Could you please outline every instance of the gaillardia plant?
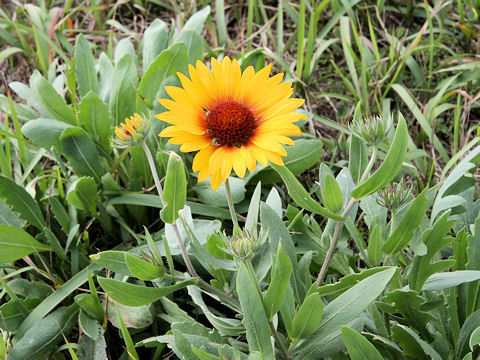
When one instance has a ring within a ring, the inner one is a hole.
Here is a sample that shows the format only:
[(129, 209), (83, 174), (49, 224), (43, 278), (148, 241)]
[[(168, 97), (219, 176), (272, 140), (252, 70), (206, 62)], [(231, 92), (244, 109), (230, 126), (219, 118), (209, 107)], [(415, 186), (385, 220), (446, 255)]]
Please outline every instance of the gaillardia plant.
[(256, 72), (251, 65), (242, 72), (240, 63), (225, 56), (223, 60), (211, 59), (211, 70), (203, 63), (197, 60), (196, 67), (189, 65), (190, 80), (185, 74), (178, 73), (183, 88), (170, 86), (165, 88), (171, 99), (158, 100), (168, 110), (155, 116), (172, 125), (161, 132), (160, 137), (171, 137), (170, 143), (181, 145), (180, 150), (184, 152), (198, 151), (193, 161), (193, 170), (198, 173), (199, 182), (211, 177), (211, 186), (215, 190), (228, 178), (233, 169), (238, 176), (243, 178), (247, 168), (251, 173), (259, 162), (266, 167), (268, 161), (283, 166), (282, 156), (287, 154), (282, 144), (293, 145), (294, 141), (287, 136), (301, 135), (301, 131), (293, 122), (307, 118), (304, 114), (293, 112), (303, 104), (303, 99), (291, 98), (293, 91), (291, 82), (282, 82), (283, 73), (270, 77), (271, 64)]

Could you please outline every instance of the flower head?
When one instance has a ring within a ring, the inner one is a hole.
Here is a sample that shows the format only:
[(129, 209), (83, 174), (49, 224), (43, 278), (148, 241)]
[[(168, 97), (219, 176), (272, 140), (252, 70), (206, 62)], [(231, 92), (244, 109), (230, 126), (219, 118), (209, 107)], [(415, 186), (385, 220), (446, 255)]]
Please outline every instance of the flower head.
[(149, 129), (149, 125), (148, 121), (136, 113), (129, 118), (125, 118), (125, 122), (120, 124), (120, 127), (116, 126), (115, 131), (117, 138), (111, 140), (115, 146), (120, 147), (126, 147), (138, 144), (142, 140), (143, 140)]
[(376, 115), (378, 116), (369, 117), (352, 124), (351, 129), (354, 135), (361, 139), (368, 145), (376, 145), (381, 144), (384, 140), (393, 123), (393, 118), (390, 114), (390, 116)]
[(293, 145), (294, 141), (287, 136), (301, 135), (301, 130), (293, 123), (307, 117), (302, 114), (293, 112), (303, 104), (303, 99), (290, 98), (293, 93), (292, 84), (288, 82), (281, 83), (284, 74), (278, 74), (270, 78), (271, 64), (257, 72), (250, 66), (242, 72), (238, 61), (226, 57), (222, 60), (211, 59), (211, 72), (203, 62), (197, 61), (196, 67), (189, 65), (190, 79), (178, 73), (183, 88), (167, 86), (166, 90), (172, 100), (160, 98), (159, 102), (168, 110), (155, 116), (171, 125), (159, 134), (163, 137), (171, 137), (170, 143), (181, 145), (180, 150), (184, 152), (198, 151), (193, 161), (193, 170), (198, 173), (198, 182), (202, 181), (211, 176), (211, 187), (216, 190), (230, 175), (233, 169), (238, 177), (244, 177), (247, 168), (251, 173), (259, 162), (266, 167), (268, 161), (283, 166), (282, 156), (286, 156), (286, 150), (282, 144)]

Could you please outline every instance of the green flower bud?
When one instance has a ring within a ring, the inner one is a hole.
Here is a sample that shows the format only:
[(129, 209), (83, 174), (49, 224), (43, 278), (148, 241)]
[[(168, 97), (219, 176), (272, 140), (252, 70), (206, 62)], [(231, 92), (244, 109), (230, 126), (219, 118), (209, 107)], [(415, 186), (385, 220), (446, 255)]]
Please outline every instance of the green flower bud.
[(386, 117), (378, 115), (373, 117), (368, 118), (364, 118), (363, 121), (358, 121), (354, 123), (350, 127), (354, 135), (358, 137), (367, 143), (367, 145), (378, 145), (384, 141), (389, 130), (393, 123), (393, 117), (391, 116)]
[(397, 209), (403, 205), (407, 199), (411, 191), (411, 187), (406, 188), (403, 178), (398, 184), (389, 184), (384, 188), (378, 191), (379, 197), (377, 200), (378, 204), (385, 207), (391, 211)]

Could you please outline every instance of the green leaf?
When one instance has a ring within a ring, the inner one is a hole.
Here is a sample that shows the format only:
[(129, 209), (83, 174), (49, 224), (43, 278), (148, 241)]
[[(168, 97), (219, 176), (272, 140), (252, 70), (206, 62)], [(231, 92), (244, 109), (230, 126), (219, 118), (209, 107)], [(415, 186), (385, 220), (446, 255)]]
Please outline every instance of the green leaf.
[(9, 206), (30, 224), (42, 230), (45, 225), (45, 220), (38, 204), (23, 187), (20, 186), (10, 179), (0, 174), (0, 196), (5, 202)]
[(164, 208), (161, 210), (160, 215), (161, 219), (166, 223), (173, 224), (179, 218), (178, 211), (184, 208), (186, 200), (186, 177), (183, 162), (180, 156), (171, 151), (168, 163), (163, 195), (163, 199), (166, 203)]
[(8, 360), (31, 360), (44, 359), (50, 352), (54, 350), (56, 346), (62, 339), (62, 333), (68, 332), (75, 323), (78, 310), (76, 304), (69, 307), (62, 307), (52, 313), (38, 322), (23, 335), (15, 344), (11, 349), (8, 355)]
[(217, 331), (209, 329), (197, 322), (184, 321), (182, 322), (174, 322), (171, 327), (175, 338), (175, 343), (179, 352), (182, 354), (185, 359), (195, 359), (195, 354), (192, 350), (192, 346), (202, 349), (209, 354), (219, 354), (219, 348), (228, 344), (228, 341), (220, 335)]
[(106, 172), (102, 165), (98, 151), (94, 143), (83, 129), (75, 127), (64, 129), (60, 138), (63, 149), (66, 157), (70, 162), (77, 175), (92, 176), (96, 182), (100, 182), (101, 177)]
[(302, 304), (297, 311), (294, 317), (292, 330), (289, 335), (293, 338), (303, 339), (309, 336), (316, 330), (319, 325), (322, 318), (323, 312), (323, 302), (320, 295), (317, 293), (312, 293), (307, 296)]
[(77, 121), (74, 113), (71, 107), (67, 105), (64, 99), (60, 96), (49, 82), (37, 71), (35, 71), (30, 78), (30, 86), (45, 110), (55, 119), (69, 124), (76, 125)]
[(401, 218), (400, 222), (390, 237), (385, 243), (383, 247), (384, 252), (389, 255), (401, 251), (406, 247), (413, 237), (415, 231), (420, 224), (425, 214), (428, 204), (428, 200), (426, 196), (426, 189), (412, 201), (407, 210)]
[(73, 183), (70, 186), (66, 197), (67, 201), (79, 209), (90, 212), (92, 214), (96, 214), (97, 187), (95, 183), (92, 178), (88, 177), (83, 177), (78, 179)]
[(134, 359), (135, 360), (139, 360), (139, 357), (136, 351), (135, 346), (128, 330), (124, 323), (122, 318), (119, 312), (118, 308), (116, 309), (117, 313), (117, 318), (119, 323), (122, 336), (123, 340), (124, 340), (129, 357)]
[(156, 301), (162, 297), (189, 285), (193, 285), (197, 283), (197, 279), (192, 279), (180, 282), (173, 285), (160, 288), (136, 285), (102, 277), (98, 277), (98, 282), (105, 292), (114, 300), (122, 304), (129, 306), (140, 306), (150, 304)]
[(207, 6), (193, 14), (184, 25), (183, 30), (191, 30), (195, 31), (200, 34), (202, 33), (204, 26), (204, 24), (211, 10), (210, 6), (207, 5)]
[(324, 208), (316, 202), (304, 188), (291, 172), (285, 166), (281, 166), (273, 164), (271, 164), (272, 168), (280, 175), (286, 186), (289, 194), (296, 203), (301, 207), (307, 210), (332, 219), (337, 220), (344, 220), (340, 215), (335, 214)]
[(197, 32), (193, 30), (183, 29), (175, 42), (178, 43), (186, 45), (186, 54), (188, 54), (188, 64), (194, 65), (197, 60), (201, 60), (203, 57), (203, 43), (204, 41), (202, 36)]
[(84, 311), (89, 315), (97, 320), (97, 321), (102, 322), (104, 321), (105, 313), (103, 308), (99, 300), (93, 294), (89, 294), (83, 293), (75, 296), (74, 300), (80, 307)]
[(372, 344), (359, 333), (354, 330), (344, 326), (342, 329), (342, 335), (344, 343), (346, 347), (351, 360), (382, 360), (383, 358), (380, 353), (373, 344)]
[(409, 273), (408, 279), (410, 288), (419, 292), (420, 292), (426, 280), (434, 273), (443, 271), (454, 265), (456, 261), (452, 259), (446, 260), (440, 260), (432, 262), (434, 256), (438, 252), (445, 246), (447, 246), (453, 239), (445, 236), (456, 221), (454, 220), (448, 220), (450, 212), (448, 212), (437, 221), (431, 229), (427, 229), (422, 235), (422, 242), (427, 246), (427, 253), (422, 256), (418, 255), (414, 257), (412, 267)]
[(90, 255), (90, 259), (95, 263), (102, 267), (110, 270), (121, 275), (132, 276), (132, 274), (129, 270), (127, 265), (125, 261), (125, 252), (123, 251), (110, 250), (106, 251), (100, 252), (96, 254)]
[(92, 272), (99, 269), (97, 265), (92, 264), (75, 275), (49, 296), (29, 314), (18, 329), (16, 337), (19, 338), (36, 324), (70, 294), (77, 289), (88, 280), (88, 271)]
[(136, 105), (137, 112), (146, 112), (148, 107), (143, 100), (143, 97), (150, 105), (157, 101), (156, 96), (160, 87), (162, 82), (168, 77), (177, 74), (177, 72), (185, 72), (188, 64), (188, 55), (184, 44), (181, 43), (173, 45), (159, 55), (149, 67), (139, 84)]
[(22, 222), (20, 218), (2, 201), (0, 199), (0, 224), (12, 226), (19, 228), (23, 228)]
[(239, 298), (243, 314), (243, 321), (246, 331), (247, 340), (250, 352), (256, 351), (260, 351), (263, 355), (265, 359), (274, 359), (273, 349), (270, 339), (270, 329), (267, 317), (258, 288), (256, 277), (251, 274), (246, 265), (242, 262), (237, 273), (236, 286), (237, 293)]
[(342, 192), (339, 185), (335, 179), (332, 175), (328, 173), (325, 178), (325, 185), (323, 190), (322, 188), (322, 198), (325, 205), (328, 209), (334, 213), (338, 213), (341, 209), (343, 204), (343, 199)]
[(79, 93), (83, 98), (89, 91), (93, 91), (94, 93), (98, 93), (98, 81), (95, 69), (94, 59), (89, 41), (81, 33), (77, 38), (74, 52), (75, 64), (75, 75)]
[(325, 342), (317, 342), (317, 340), (325, 338), (339, 330), (341, 326), (347, 324), (358, 317), (383, 291), (397, 269), (393, 267), (374, 274), (363, 280), (336, 298), (325, 306), (320, 324), (317, 330), (296, 348), (295, 352), (300, 360), (305, 357), (313, 358), (322, 352), (322, 348), (327, 345)]
[(86, 313), (85, 311), (81, 310), (79, 316), (79, 324), (84, 333), (89, 337), (94, 340), (96, 340), (100, 337), (101, 331), (102, 329), (100, 324), (97, 320)]
[[(306, 170), (317, 164), (321, 157), (323, 152), (322, 148), (323, 144), (321, 140), (311, 139), (300, 139), (295, 141), (295, 145), (287, 147), (287, 156), (283, 158), (285, 166), (295, 175), (300, 174)], [(281, 181), (282, 179), (276, 171), (270, 167), (266, 167), (252, 174), (252, 176), (248, 178), (248, 182), (260, 181), (264, 184), (273, 184)]]
[(113, 134), (113, 121), (107, 105), (100, 99), (96, 93), (92, 91), (87, 93), (82, 99), (80, 103), (78, 104), (79, 118), (80, 125), (84, 127), (88, 132), (96, 137), (106, 150), (110, 150), (110, 138)]
[(317, 291), (320, 295), (325, 296), (329, 295), (332, 296), (337, 296), (343, 293), (363, 280), (374, 274), (385, 270), (390, 267), (376, 267), (374, 268), (367, 269), (357, 273), (350, 274), (341, 278), (338, 282), (331, 284), (325, 285), (318, 287)]
[(138, 306), (134, 306), (134, 307), (123, 305), (109, 298), (108, 301), (108, 305), (106, 305), (108, 319), (114, 327), (120, 328), (121, 326), (118, 317), (120, 315), (124, 324), (128, 328), (143, 329), (152, 324), (153, 322), (153, 316), (150, 310), (150, 305)]
[(38, 118), (38, 119), (29, 121), (22, 126), (22, 132), (27, 138), (31, 139), (33, 143), (37, 145), (46, 149), (49, 149), (53, 146), (59, 148), (61, 143), (60, 142), (60, 136), (63, 131), (67, 128), (72, 127), (72, 126), (64, 122), (59, 121), (51, 119), (43, 118)]
[(132, 56), (126, 55), (121, 58), (114, 68), (112, 77), (114, 80), (110, 92), (110, 101), (109, 106), (110, 112), (114, 120), (114, 125), (118, 125), (125, 120), (124, 119), (133, 115), (135, 111), (136, 93), (135, 89), (137, 88), (138, 81), (137, 68)]
[[(208, 205), (211, 205), (217, 207), (227, 207), (228, 205), (224, 181), (217, 190), (213, 190), (209, 180), (206, 180), (199, 183), (194, 187), (201, 201)], [(229, 180), (233, 203), (236, 204), (244, 200), (246, 191), (245, 185), (245, 181), (242, 179), (234, 177), (230, 177)]]
[(470, 349), (473, 351), (474, 346), (480, 344), (480, 327), (477, 327), (472, 333), (470, 337), (469, 344)]
[(279, 244), (281, 243), (285, 252), (290, 259), (292, 266), (292, 270), (293, 276), (290, 277), (290, 283), (295, 295), (297, 301), (301, 302), (306, 293), (306, 289), (302, 287), (303, 284), (297, 268), (297, 255), (294, 243), (285, 225), (275, 211), (268, 205), (262, 202), (260, 206), (260, 217), (263, 230), (268, 234), (272, 256), (277, 254)]
[(387, 293), (383, 299), (384, 301), (378, 304), (379, 309), (385, 312), (393, 315), (397, 314), (401, 314), (406, 321), (407, 324), (411, 327), (418, 330), (418, 332), (422, 334), (422, 338), (428, 341), (432, 341), (433, 339), (431, 334), (427, 328), (428, 323), (435, 320), (432, 315), (422, 310), (422, 306), (425, 304), (425, 300), (413, 290), (405, 291), (397, 289)]
[(92, 339), (88, 336), (83, 336), (79, 341), (79, 345), (82, 348), (77, 353), (79, 360), (108, 360), (106, 349), (106, 342), (103, 333), (105, 332), (100, 327), (100, 332), (99, 336), (97, 340)]
[(292, 271), (292, 264), (290, 259), (285, 252), (281, 243), (278, 246), (277, 254), (272, 269), (271, 281), (266, 293), (265, 293), (263, 301), (266, 311), (267, 316), (270, 320), (278, 312), (283, 303)]
[(421, 290), (424, 291), (434, 291), (441, 290), (457, 286), (464, 283), (473, 281), (480, 280), (480, 271), (466, 270), (459, 270), (451, 272), (444, 272), (432, 274), (425, 282)]
[(196, 347), (192, 344), (191, 347), (191, 349), (195, 356), (196, 356), (201, 360), (218, 360), (220, 359), (216, 356), (210, 354)]
[[(0, 315), (1, 319), (0, 324), (0, 328), (11, 333), (14, 333), (23, 320), (24, 316), (20, 310), (18, 304), (15, 300), (11, 300), (7, 302), (0, 306)], [(17, 299), (27, 311), (33, 310), (41, 301), (40, 299), (36, 298), (28, 298), (24, 299)]]
[(143, 64), (143, 72), (146, 73), (150, 66), (158, 56), (166, 47), (168, 43), (168, 35), (167, 26), (165, 22), (157, 18), (151, 23), (145, 31), (143, 35), (143, 50), (142, 54)]
[(49, 251), (53, 251), (50, 247), (39, 242), (26, 232), (24, 230), (14, 227), (4, 225), (0, 225), (0, 262), (3, 263), (13, 262), (26, 256), (36, 252)]
[(363, 141), (356, 136), (352, 135), (350, 139), (349, 156), (349, 169), (353, 180), (356, 185), (359, 182), (361, 177), (367, 166), (368, 160), (368, 151), (367, 147)]
[(401, 167), (407, 150), (408, 132), (406, 123), (402, 115), (400, 113), (397, 128), (390, 148), (383, 162), (373, 175), (369, 176), (367, 180), (360, 184), (351, 192), (351, 196), (355, 199), (358, 200), (370, 194), (371, 194), (384, 187), (396, 176)]
[(141, 280), (153, 280), (162, 277), (166, 270), (162, 267), (154, 265), (132, 254), (125, 252), (124, 255), (126, 264), (130, 272), (136, 277)]
[(460, 359), (467, 353), (469, 345), (469, 341), (473, 332), (477, 329), (480, 322), (480, 309), (469, 315), (463, 324), (455, 347), (455, 359)]
[(382, 228), (380, 224), (376, 223), (371, 230), (367, 249), (368, 257), (373, 266), (377, 266), (380, 265), (383, 255), (382, 249), (383, 245)]
[(392, 339), (399, 343), (403, 350), (403, 354), (409, 356), (422, 359), (442, 360), (442, 357), (435, 351), (433, 347), (426, 342), (421, 339), (415, 332), (406, 326), (398, 324), (392, 325)]

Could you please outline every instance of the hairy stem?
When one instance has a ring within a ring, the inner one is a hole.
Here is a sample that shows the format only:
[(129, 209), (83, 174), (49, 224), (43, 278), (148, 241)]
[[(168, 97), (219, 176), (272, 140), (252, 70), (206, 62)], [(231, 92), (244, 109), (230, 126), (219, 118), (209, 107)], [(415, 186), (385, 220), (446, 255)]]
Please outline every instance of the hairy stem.
[(229, 182), (229, 181), (228, 177), (225, 182), (225, 188), (228, 205), (230, 213), (232, 220), (233, 226), (234, 232), (233, 230), (233, 235), (237, 235), (235, 234), (240, 231), (240, 229), (237, 218), (237, 214), (236, 214), (234, 206), (233, 199)]
[[(142, 147), (147, 157), (155, 184), (156, 188), (162, 204), (162, 206), (165, 206), (165, 202), (163, 199), (163, 191), (160, 182), (155, 164), (151, 153), (148, 147), (144, 141)], [(180, 248), (183, 259), (189, 272), (192, 277), (198, 277), (198, 275), (194, 268), (192, 263), (189, 257), (182, 238), (177, 227), (176, 223), (173, 223), (172, 226)]]
[[(336, 222), (334, 233), (331, 239), (329, 248), (316, 281), (316, 285), (319, 286), (323, 283), (330, 263), (333, 257), (340, 235), (344, 224), (343, 220)], [(377, 158), (378, 150), (376, 146), (373, 146), (372, 153), (371, 157), (359, 181), (359, 184), (363, 182), (367, 178), (370, 173)], [(342, 217), (346, 217), (355, 203), (356, 199), (352, 198), (347, 204), (342, 214)]]

